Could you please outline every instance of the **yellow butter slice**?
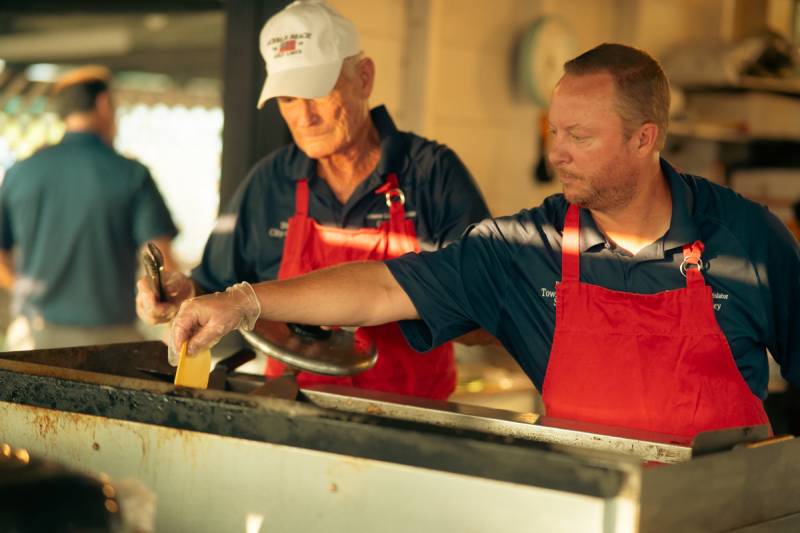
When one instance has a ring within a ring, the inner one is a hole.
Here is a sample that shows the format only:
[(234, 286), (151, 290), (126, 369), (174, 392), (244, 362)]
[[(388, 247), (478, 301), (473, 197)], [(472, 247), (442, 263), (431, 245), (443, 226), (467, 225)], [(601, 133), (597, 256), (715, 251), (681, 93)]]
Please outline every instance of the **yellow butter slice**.
[(206, 389), (208, 385), (209, 375), (211, 368), (211, 357), (210, 350), (204, 350), (193, 356), (188, 356), (187, 351), (187, 344), (185, 341), (181, 347), (179, 363), (175, 377), (174, 384), (177, 386)]

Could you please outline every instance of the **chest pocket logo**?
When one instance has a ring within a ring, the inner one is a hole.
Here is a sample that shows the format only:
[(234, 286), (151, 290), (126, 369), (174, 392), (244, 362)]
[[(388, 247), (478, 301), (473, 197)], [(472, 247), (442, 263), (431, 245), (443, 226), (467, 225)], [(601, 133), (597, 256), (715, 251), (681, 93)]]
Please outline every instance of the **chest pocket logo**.
[[(371, 213), (367, 214), (365, 218), (369, 227), (377, 227), (382, 222), (386, 221), (390, 219), (390, 214), (387, 212), (383, 212), (381, 213)], [(413, 211), (406, 211), (406, 219), (415, 219), (417, 215), (417, 212), (412, 210)]]
[(282, 239), (285, 238), (288, 228), (288, 221), (281, 221), (278, 228), (267, 228), (267, 235), (272, 238)]
[(730, 294), (712, 290), (712, 297), (713, 307), (715, 311), (720, 311), (722, 308), (725, 301), (729, 300), (729, 295)]

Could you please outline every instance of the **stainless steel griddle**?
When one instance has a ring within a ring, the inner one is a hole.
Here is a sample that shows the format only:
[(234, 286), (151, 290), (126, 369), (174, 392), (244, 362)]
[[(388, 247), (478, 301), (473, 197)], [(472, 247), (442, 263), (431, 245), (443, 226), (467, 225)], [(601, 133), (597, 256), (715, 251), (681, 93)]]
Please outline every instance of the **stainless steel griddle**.
[(299, 529), (335, 531), (367, 530), (582, 531), (716, 531), (800, 525), (800, 441), (764, 441), (764, 428), (746, 428), (702, 435), (691, 441), (670, 436), (588, 425), (525, 414), (334, 387), (302, 389), (296, 398), (255, 396), (264, 378), (237, 373), (234, 360), (217, 374), (216, 390), (184, 390), (171, 385), (164, 347), (159, 343), (137, 343), (0, 354), (0, 438), (50, 459), (66, 462), (70, 467), (107, 471), (113, 476), (135, 476), (151, 486), (158, 496), (158, 530), (214, 531), (240, 529), (247, 516), (258, 515), (275, 530)]

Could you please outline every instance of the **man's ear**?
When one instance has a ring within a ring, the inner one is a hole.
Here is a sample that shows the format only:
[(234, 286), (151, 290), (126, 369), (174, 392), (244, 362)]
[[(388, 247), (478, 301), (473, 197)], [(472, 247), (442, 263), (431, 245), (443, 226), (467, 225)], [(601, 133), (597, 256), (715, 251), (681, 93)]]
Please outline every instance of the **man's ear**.
[(370, 97), (373, 89), (375, 77), (375, 64), (371, 57), (365, 57), (357, 64), (357, 73), (362, 97), (366, 99)]
[(646, 155), (658, 149), (657, 146), (659, 134), (659, 127), (655, 124), (651, 122), (646, 122), (634, 132), (633, 138), (635, 142), (635, 150), (642, 155)]
[(106, 90), (96, 95), (95, 102), (95, 109), (101, 114), (109, 114), (113, 115), (113, 108), (112, 103), (111, 96), (110, 92)]
[(104, 91), (97, 95), (95, 101), (95, 114), (99, 121), (98, 125), (101, 135), (108, 144), (112, 144), (116, 133), (116, 124), (114, 107), (110, 91)]

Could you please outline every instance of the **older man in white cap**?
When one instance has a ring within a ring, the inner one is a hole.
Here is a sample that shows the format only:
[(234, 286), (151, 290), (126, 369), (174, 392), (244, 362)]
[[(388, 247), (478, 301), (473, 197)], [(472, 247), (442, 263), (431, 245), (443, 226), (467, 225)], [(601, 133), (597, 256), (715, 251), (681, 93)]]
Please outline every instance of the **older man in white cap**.
[[(275, 97), (295, 142), (274, 152), (258, 163), (240, 188), (227, 212), (228, 228), (219, 227), (208, 241), (202, 263), (192, 272), (192, 280), (176, 273), (168, 277), (171, 301), (157, 304), (148, 284), (140, 282), (137, 302), (140, 317), (150, 322), (168, 321), (182, 301), (194, 294), (194, 287), (203, 291), (218, 291), (239, 283), (293, 277), (341, 262), (388, 259), (413, 251), (436, 249), (459, 237), (468, 225), (488, 216), (488, 210), (472, 177), (452, 150), (411, 133), (398, 131), (384, 106), (370, 110), (368, 102), (375, 77), (374, 61), (362, 53), (358, 34), (352, 23), (323, 1), (296, 1), (269, 20), (261, 32), (260, 47), (266, 63), (267, 78), (257, 105)], [(409, 348), (396, 323), (364, 328), (357, 334), (376, 344), (380, 356), (374, 368), (351, 378), (329, 378), (301, 373), (298, 378), (300, 385), (327, 382), (438, 399), (446, 398), (454, 389), (456, 373), (452, 345), (446, 344), (422, 355)], [(283, 370), (281, 363), (269, 360), (267, 376), (279, 375)], [(231, 290), (247, 290), (246, 283)]]

